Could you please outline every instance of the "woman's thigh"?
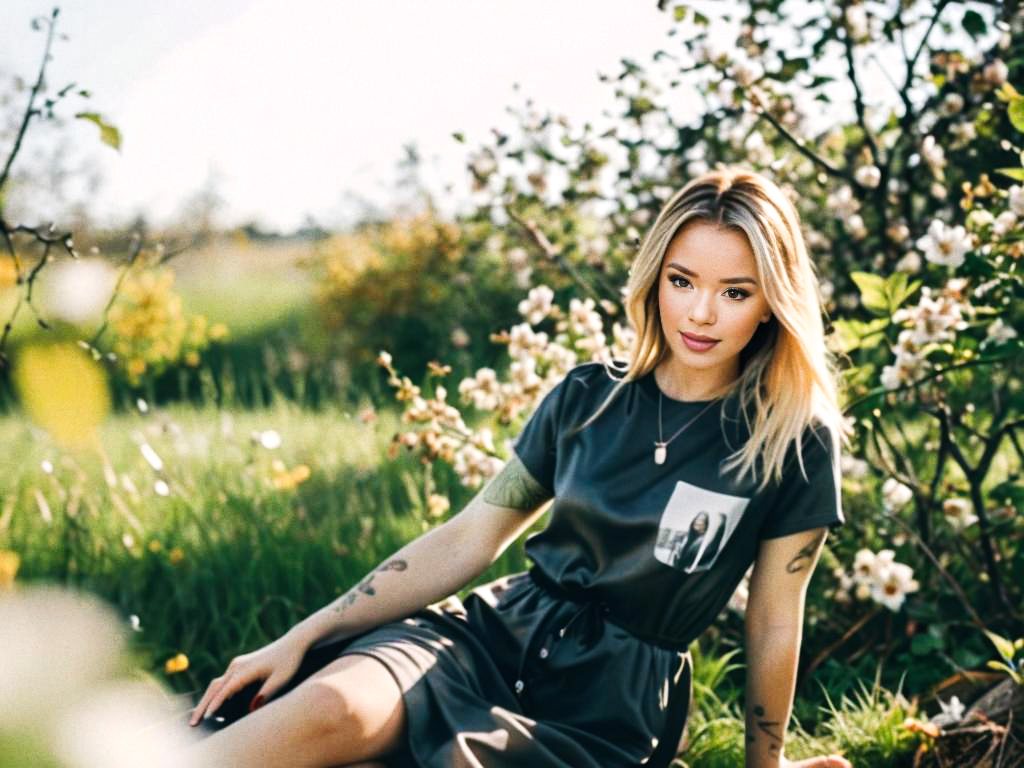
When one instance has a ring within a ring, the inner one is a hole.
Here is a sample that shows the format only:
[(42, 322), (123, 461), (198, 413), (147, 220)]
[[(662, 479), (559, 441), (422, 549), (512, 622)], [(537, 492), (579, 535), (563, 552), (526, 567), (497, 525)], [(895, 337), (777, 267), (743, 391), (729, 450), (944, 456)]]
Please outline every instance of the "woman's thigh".
[(403, 697), (398, 683), (382, 662), (372, 656), (352, 653), (343, 655), (313, 674), (299, 685), (297, 690), (305, 688), (304, 694), (311, 695), (318, 707), (317, 720), (325, 726), (324, 750), (339, 764), (356, 763), (390, 754), (402, 744), (406, 727)]

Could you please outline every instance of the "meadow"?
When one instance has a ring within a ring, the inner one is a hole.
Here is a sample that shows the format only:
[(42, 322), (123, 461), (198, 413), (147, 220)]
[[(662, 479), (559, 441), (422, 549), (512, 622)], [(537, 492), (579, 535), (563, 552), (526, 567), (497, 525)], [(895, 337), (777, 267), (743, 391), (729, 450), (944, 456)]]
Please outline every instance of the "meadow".
[[(112, 604), (130, 630), (137, 665), (176, 693), (195, 698), (234, 655), (260, 647), (348, 589), (383, 559), (434, 523), (421, 495), (418, 461), (386, 458), (387, 445), (400, 422), (387, 410), (330, 408), (314, 412), (283, 402), (270, 409), (254, 410), (149, 406), (112, 417), (102, 428), (103, 453), (64, 450), (25, 420), (14, 416), (0, 420), (0, 438), (20, 467), (0, 479), (0, 547), (21, 553), (20, 582), (50, 581), (87, 590)], [(908, 701), (881, 689), (864, 687), (861, 695), (834, 702), (836, 709), (821, 712), (828, 728), (813, 736), (817, 719), (804, 703), (805, 730), (795, 720), (786, 752), (793, 755), (834, 748), (862, 756), (857, 765), (895, 765), (910, 752), (916, 740), (900, 726), (914, 708)], [(742, 754), (741, 664), (738, 650), (721, 646), (713, 631), (692, 647), (695, 659), (695, 702), (689, 725), (690, 748), (682, 757), (688, 766), (734, 766)], [(473, 586), (526, 567), (521, 538), (460, 595), (464, 596)], [(456, 506), (469, 498), (453, 476), (448, 489)]]

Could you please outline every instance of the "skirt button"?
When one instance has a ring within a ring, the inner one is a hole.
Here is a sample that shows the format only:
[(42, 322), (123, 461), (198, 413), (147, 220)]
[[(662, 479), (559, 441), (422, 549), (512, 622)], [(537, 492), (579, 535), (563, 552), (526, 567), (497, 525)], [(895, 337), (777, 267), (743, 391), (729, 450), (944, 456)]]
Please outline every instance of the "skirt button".
[(540, 658), (544, 659), (548, 657), (549, 653), (548, 649), (546, 648), (542, 648), (539, 653)]

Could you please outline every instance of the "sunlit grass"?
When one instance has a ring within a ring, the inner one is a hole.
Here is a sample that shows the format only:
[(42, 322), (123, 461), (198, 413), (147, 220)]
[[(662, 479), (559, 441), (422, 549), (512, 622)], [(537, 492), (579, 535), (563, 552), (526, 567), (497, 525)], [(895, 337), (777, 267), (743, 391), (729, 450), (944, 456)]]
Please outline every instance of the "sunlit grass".
[[(113, 416), (101, 429), (102, 452), (62, 448), (46, 434), (16, 416), (0, 420), (0, 439), (7, 448), (0, 476), (0, 547), (20, 554), (19, 583), (45, 581), (79, 586), (109, 602), (132, 631), (133, 649), (142, 667), (179, 693), (198, 693), (234, 655), (262, 646), (351, 587), (375, 565), (437, 521), (427, 515), (422, 466), (406, 457), (386, 461), (387, 446), (400, 423), (395, 413), (331, 408), (311, 413), (282, 401), (275, 408), (253, 411), (149, 407)], [(708, 647), (715, 639), (707, 637), (694, 644), (695, 696), (689, 719), (689, 746), (678, 765), (713, 768), (743, 764), (742, 691), (735, 686), (743, 654)], [(810, 735), (794, 717), (787, 738), (787, 755), (796, 757), (842, 751), (859, 766), (897, 766), (910, 749), (900, 701), (876, 690), (874, 695), (842, 701)], [(526, 569), (522, 539), (464, 591), (502, 574)], [(474, 491), (461, 487), (452, 473), (439, 472), (438, 492), (451, 496), (453, 512), (462, 508)]]

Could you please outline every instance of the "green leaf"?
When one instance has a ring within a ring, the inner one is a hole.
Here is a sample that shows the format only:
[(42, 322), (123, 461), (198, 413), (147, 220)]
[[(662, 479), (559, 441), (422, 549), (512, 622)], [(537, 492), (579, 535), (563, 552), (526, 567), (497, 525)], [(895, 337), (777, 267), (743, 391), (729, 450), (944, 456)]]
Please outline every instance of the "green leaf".
[(996, 647), (1001, 656), (1009, 662), (1012, 662), (1014, 651), (1013, 642), (984, 628), (984, 632)]
[(943, 648), (943, 643), (941, 639), (928, 634), (918, 634), (913, 637), (911, 641), (911, 653), (915, 655), (928, 655)]
[(864, 272), (852, 272), (851, 277), (860, 290), (861, 301), (865, 308), (874, 312), (888, 312), (889, 304), (886, 294), (886, 280), (880, 276)]
[(687, 14), (688, 10), (686, 6), (676, 6), (673, 11), (675, 21), (679, 22), (684, 20)]
[(1000, 169), (995, 169), (997, 173), (1003, 174), (1016, 181), (1024, 182), (1024, 168), (998, 168)]
[(876, 347), (883, 339), (882, 331), (889, 325), (890, 321), (889, 317), (881, 317), (866, 323), (856, 320), (838, 319), (833, 323), (835, 338), (842, 351), (847, 353), (859, 348), (866, 349)]
[(906, 273), (900, 272), (895, 272), (886, 282), (886, 286), (885, 291), (888, 298), (888, 304), (890, 313), (895, 312), (902, 304), (902, 303), (914, 293), (920, 285), (920, 281), (915, 281), (908, 284), (908, 277)]
[(119, 130), (114, 126), (106, 122), (102, 116), (94, 112), (80, 112), (75, 115), (76, 118), (83, 119), (94, 123), (99, 127), (101, 141), (119, 151), (121, 144), (121, 135)]
[(972, 38), (977, 39), (985, 34), (987, 27), (985, 20), (977, 11), (971, 10), (967, 10), (962, 19), (962, 25), (964, 29)]
[(1011, 123), (1017, 131), (1024, 132), (1024, 97), (1019, 97), (1010, 102), (1008, 109), (1008, 115)]

